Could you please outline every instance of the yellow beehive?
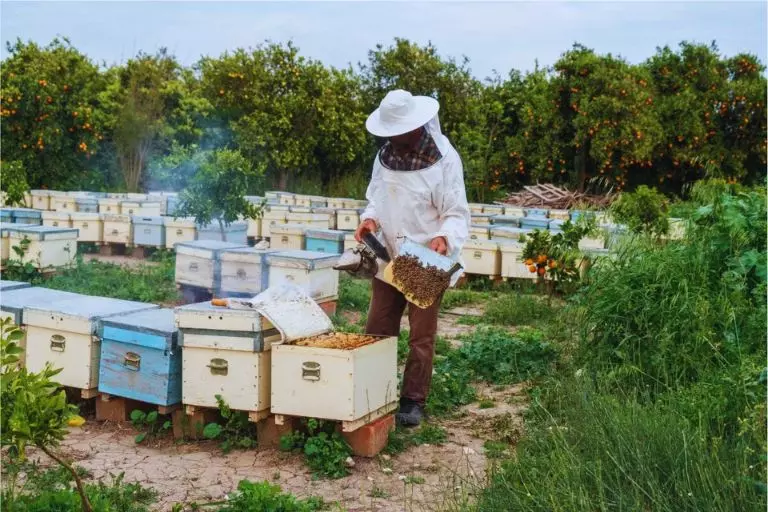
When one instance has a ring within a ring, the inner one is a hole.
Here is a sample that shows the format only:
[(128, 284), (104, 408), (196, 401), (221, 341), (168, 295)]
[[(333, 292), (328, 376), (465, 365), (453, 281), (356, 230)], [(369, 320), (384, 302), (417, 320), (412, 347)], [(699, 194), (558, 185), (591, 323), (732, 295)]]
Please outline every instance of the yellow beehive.
[(77, 212), (76, 202), (76, 198), (71, 196), (63, 195), (57, 195), (51, 197), (51, 210), (61, 212)]
[(268, 211), (264, 212), (261, 222), (261, 238), (271, 238), (271, 227), (278, 225), (282, 225), (287, 223), (287, 211), (278, 210), (276, 211), (271, 209)]
[(102, 214), (103, 224), (104, 242), (109, 243), (115, 243), (131, 245), (133, 237), (133, 228), (130, 215), (116, 214)]
[(78, 229), (78, 242), (103, 242), (103, 221), (98, 213), (75, 212), (70, 214), (71, 227)]
[(501, 254), (498, 242), (489, 240), (469, 240), (465, 244), (462, 250), (462, 258), (464, 261), (464, 271), (468, 274), (472, 274), (490, 276), (501, 276)]
[(98, 201), (98, 209), (99, 213), (121, 214), (121, 210), (120, 203), (125, 200), (121, 198), (99, 198)]
[(169, 249), (173, 249), (176, 243), (192, 241), (196, 240), (196, 225), (194, 217), (183, 217), (179, 218), (165, 217), (164, 221), (165, 233), (165, 246)]
[(77, 251), (77, 230), (69, 228), (62, 228), (46, 226), (29, 226), (11, 231), (9, 235), (10, 248), (16, 247), (20, 248), (22, 252), (21, 260), (22, 264), (30, 264), (39, 269), (57, 268), (71, 266), (75, 259)]
[(305, 245), (305, 240), (304, 233), (307, 228), (307, 225), (295, 224), (273, 225), (271, 229), (270, 249), (286, 249), (303, 250)]
[(36, 209), (43, 210), (49, 210), (51, 207), (51, 196), (49, 190), (32, 190), (30, 191), (32, 198), (32, 207)]
[(42, 221), (44, 226), (59, 227), (67, 228), (72, 227), (71, 220), (71, 213), (67, 212), (48, 211), (41, 212)]

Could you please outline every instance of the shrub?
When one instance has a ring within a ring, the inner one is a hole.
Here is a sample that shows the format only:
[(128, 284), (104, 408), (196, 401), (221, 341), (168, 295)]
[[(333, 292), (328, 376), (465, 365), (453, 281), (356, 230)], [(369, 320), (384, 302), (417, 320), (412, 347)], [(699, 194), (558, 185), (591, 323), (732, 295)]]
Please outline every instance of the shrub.
[(342, 273), (339, 280), (339, 294), (338, 305), (340, 309), (358, 311), (367, 313), (371, 299), (371, 284), (370, 280), (358, 279), (353, 278)]
[(617, 222), (627, 225), (630, 230), (635, 233), (645, 233), (657, 236), (665, 235), (669, 229), (667, 202), (665, 196), (653, 188), (641, 185), (633, 193), (623, 193), (611, 206), (611, 213)]

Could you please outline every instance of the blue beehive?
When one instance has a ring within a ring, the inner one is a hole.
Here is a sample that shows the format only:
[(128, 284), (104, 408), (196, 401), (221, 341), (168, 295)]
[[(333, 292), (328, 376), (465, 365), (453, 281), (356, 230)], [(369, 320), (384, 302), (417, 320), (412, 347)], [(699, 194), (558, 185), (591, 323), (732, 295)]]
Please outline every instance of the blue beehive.
[(1, 209), (0, 210), (0, 222), (9, 224), (13, 222), (13, 218), (12, 216), (11, 209), (9, 208), (3, 208)]
[(520, 225), (520, 217), (516, 216), (506, 215), (493, 215), (491, 218), (491, 223), (494, 225), (504, 225), (508, 226), (517, 227)]
[(79, 197), (75, 199), (76, 204), (76, 208), (78, 212), (92, 213), (98, 213), (98, 197)]
[(223, 240), (221, 230), (218, 221), (214, 221), (205, 225), (197, 225), (198, 240), (225, 241), (245, 245), (247, 245), (247, 222), (237, 221), (223, 227)]
[(525, 208), (524, 211), (526, 217), (536, 217), (534, 218), (542, 217), (546, 218), (548, 214), (548, 210), (539, 208)]
[(305, 243), (307, 251), (311, 251), (322, 252), (332, 254), (339, 254), (343, 253), (344, 247), (344, 238), (346, 234), (344, 231), (319, 229), (308, 229), (305, 233)]
[(162, 406), (174, 405), (181, 401), (182, 381), (181, 368), (182, 364), (181, 349), (178, 343), (178, 330), (175, 324), (174, 311), (170, 309), (154, 309), (130, 314), (104, 318), (100, 326), (101, 348), (100, 371), (98, 388), (100, 392)]
[(551, 233), (553, 234), (562, 233), (562, 227), (565, 222), (565, 221), (557, 219), (553, 220), (550, 220), (548, 228)]
[(593, 211), (583, 210), (574, 210), (570, 212), (570, 218), (572, 222), (576, 222), (579, 218), (584, 217), (593, 217), (594, 219), (595, 214)]
[(520, 226), (525, 229), (547, 229), (550, 221), (549, 219), (543, 216), (527, 216), (520, 219)]
[(5, 292), (18, 289), (26, 288), (30, 287), (30, 284), (25, 282), (17, 281), (4, 280), (0, 280), (0, 291)]
[(138, 246), (161, 247), (165, 247), (165, 240), (164, 217), (160, 216), (132, 216), (133, 230), (133, 243)]
[(42, 214), (40, 210), (24, 208), (12, 208), (11, 210), (12, 222), (16, 224), (35, 225), (42, 225)]

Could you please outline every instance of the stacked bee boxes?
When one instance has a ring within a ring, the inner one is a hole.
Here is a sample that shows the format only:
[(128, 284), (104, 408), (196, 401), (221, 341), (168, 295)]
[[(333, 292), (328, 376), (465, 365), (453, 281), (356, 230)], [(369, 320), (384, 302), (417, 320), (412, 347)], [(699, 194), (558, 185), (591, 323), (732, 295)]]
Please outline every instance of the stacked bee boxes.
[(31, 190), (30, 193), (32, 197), (32, 207), (39, 210), (47, 210), (51, 209), (51, 196), (49, 190)]
[(249, 247), (231, 248), (222, 250), (219, 255), (221, 268), (219, 283), (216, 287), (220, 296), (225, 297), (253, 297), (268, 287), (269, 276), (268, 265), (266, 259), (268, 254), (275, 251), (271, 249), (261, 250)]
[(307, 228), (305, 225), (297, 224), (283, 224), (281, 225), (275, 225), (271, 227), (270, 247), (274, 249), (290, 249), (301, 250), (305, 248), (304, 239), (304, 233)]
[(133, 240), (133, 227), (130, 215), (124, 214), (101, 214), (103, 221), (104, 242), (109, 243), (131, 245)]
[(70, 214), (71, 227), (78, 230), (78, 236), (77, 240), (80, 242), (91, 242), (100, 243), (104, 241), (103, 232), (103, 222), (101, 216), (97, 213), (74, 212)]
[(74, 262), (77, 251), (77, 241), (78, 231), (74, 229), (43, 226), (28, 226), (15, 229), (9, 233), (9, 242), (11, 247), (18, 246), (22, 252), (21, 259), (22, 264), (31, 264), (39, 269), (46, 269), (70, 266)]
[(188, 242), (183, 242), (176, 244), (176, 256), (175, 279), (177, 284), (203, 289), (213, 293), (221, 279), (221, 264), (220, 255), (222, 251), (242, 247), (246, 245), (210, 240), (199, 240)]
[(339, 256), (316, 252), (296, 250), (272, 253), (267, 255), (267, 261), (269, 265), (269, 285), (274, 286), (284, 283), (291, 283), (299, 286), (305, 290), (310, 297), (316, 301), (327, 299), (334, 299), (338, 297), (338, 284), (339, 280), (338, 271), (332, 268), (337, 262)]
[(490, 240), (468, 240), (465, 244), (462, 250), (462, 257), (464, 261), (464, 269), (466, 273), (493, 277), (497, 277), (501, 275), (501, 254), (498, 241)]
[(134, 246), (153, 247), (161, 248), (165, 246), (165, 238), (164, 217), (158, 216), (132, 216), (133, 230), (133, 242)]
[(71, 220), (71, 215), (69, 212), (51, 211), (41, 211), (42, 225), (46, 226), (67, 228), (68, 227), (72, 227)]

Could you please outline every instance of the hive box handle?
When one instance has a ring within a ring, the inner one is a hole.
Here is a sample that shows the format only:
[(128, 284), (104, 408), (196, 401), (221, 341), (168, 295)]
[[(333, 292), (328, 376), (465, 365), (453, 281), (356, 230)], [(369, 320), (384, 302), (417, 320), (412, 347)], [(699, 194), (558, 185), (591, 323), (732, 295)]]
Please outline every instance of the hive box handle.
[(481, 259), (482, 255), (480, 251), (474, 251), (474, 253), (473, 255), (475, 259)]
[(50, 350), (60, 352), (64, 352), (65, 348), (65, 344), (66, 342), (65, 337), (58, 334), (54, 334), (56, 335), (51, 336), (50, 345)]
[(309, 361), (302, 363), (302, 377), (304, 380), (315, 381), (319, 381), (320, 377), (321, 367), (319, 363), (312, 361)]
[(189, 266), (189, 270), (192, 271), (196, 271), (198, 270), (198, 266), (197, 262), (190, 262)]
[(224, 359), (219, 358), (215, 358), (211, 360), (208, 366), (212, 375), (221, 375), (226, 376), (228, 373), (228, 362)]
[(132, 352), (127, 352), (124, 357), (123, 366), (130, 370), (135, 371), (139, 371), (140, 367), (141, 357), (139, 354)]

